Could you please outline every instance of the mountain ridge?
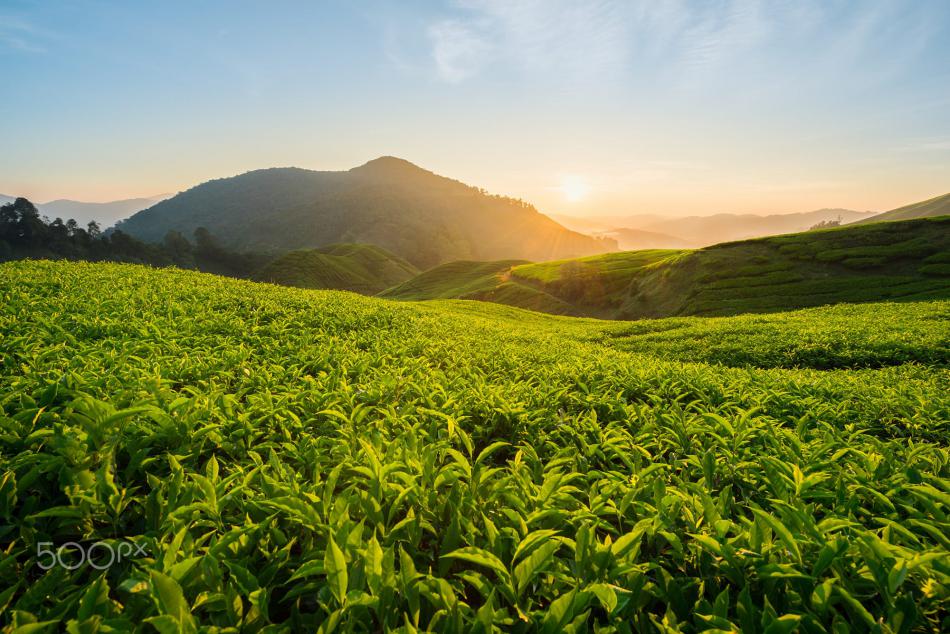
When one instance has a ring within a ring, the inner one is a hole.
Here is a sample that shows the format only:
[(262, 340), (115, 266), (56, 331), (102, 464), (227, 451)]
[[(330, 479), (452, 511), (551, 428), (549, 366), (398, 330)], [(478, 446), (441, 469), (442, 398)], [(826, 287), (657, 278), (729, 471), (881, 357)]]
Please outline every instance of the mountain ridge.
[(804, 231), (821, 222), (840, 220), (844, 224), (871, 217), (875, 212), (865, 212), (839, 208), (823, 208), (806, 212), (796, 212), (785, 214), (751, 214), (723, 213), (669, 217), (656, 214), (635, 214), (629, 215), (580, 217), (556, 216), (559, 221), (570, 228), (598, 235), (610, 235), (623, 230), (657, 233), (673, 238), (662, 241), (654, 241), (639, 248), (665, 248), (702, 247), (729, 241), (748, 239)]
[(358, 242), (378, 245), (423, 269), (456, 259), (545, 259), (576, 256), (617, 250), (615, 240), (594, 238), (567, 229), (522, 200), (489, 194), (484, 190), (431, 172), (397, 157), (381, 157), (346, 171), (317, 171), (300, 168), (266, 168), (204, 182), (159, 203), (116, 225), (118, 229), (145, 241), (160, 241), (170, 229), (189, 235), (201, 225), (207, 228), (226, 246), (233, 249), (279, 252), (320, 247), (341, 242)]

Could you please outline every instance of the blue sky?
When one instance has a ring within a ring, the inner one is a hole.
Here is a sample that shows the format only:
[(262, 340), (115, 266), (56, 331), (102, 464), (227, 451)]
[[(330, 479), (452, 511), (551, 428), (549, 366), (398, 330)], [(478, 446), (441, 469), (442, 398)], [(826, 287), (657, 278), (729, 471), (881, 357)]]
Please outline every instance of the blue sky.
[(268, 166), (294, 165), (316, 169), (346, 169), (380, 155), (397, 155), (442, 174), (536, 203), (544, 211), (575, 214), (638, 213), (793, 212), (828, 206), (881, 210), (950, 191), (950, 1), (932, 0), (662, 2), (465, 0), (460, 2), (28, 2), (4, 0), (0, 4), (0, 72), (6, 92), (0, 103), (0, 130), (6, 149), (0, 157), (0, 193), (46, 200), (59, 197), (104, 200), (179, 191), (205, 180)]

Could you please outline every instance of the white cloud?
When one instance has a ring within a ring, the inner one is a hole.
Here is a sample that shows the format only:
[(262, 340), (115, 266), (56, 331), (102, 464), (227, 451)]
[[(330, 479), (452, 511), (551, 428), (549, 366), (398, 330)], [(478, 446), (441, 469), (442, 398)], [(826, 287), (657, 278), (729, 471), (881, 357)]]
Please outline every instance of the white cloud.
[(451, 83), (457, 83), (478, 71), (491, 53), (492, 47), (488, 40), (478, 33), (472, 25), (456, 20), (443, 20), (430, 26), (428, 32), (432, 45), (432, 55), (440, 78)]
[[(870, 0), (859, 8), (843, 11), (821, 0), (711, 0), (698, 3), (686, 0), (455, 0), (437, 17), (427, 17), (425, 66), (446, 82), (458, 83), (496, 69), (513, 72), (566, 89), (614, 85), (639, 80), (651, 87), (662, 82), (697, 87), (734, 77), (748, 77), (751, 88), (788, 80), (787, 70), (797, 78), (815, 85), (833, 83), (844, 74), (869, 73), (880, 79), (909, 66), (933, 37), (932, 11), (925, 7), (910, 10), (890, 0)], [(891, 43), (886, 56), (880, 55), (882, 40)], [(909, 44), (898, 36), (907, 32)]]
[(491, 63), (496, 62), (534, 73), (551, 73), (566, 81), (594, 74), (598, 76), (621, 69), (626, 55), (626, 36), (620, 15), (623, 5), (612, 0), (588, 1), (566, 0), (511, 2), (496, 0), (465, 0), (457, 5), (459, 11), (457, 17), (437, 21), (429, 27), (428, 33), (432, 46), (432, 58), (439, 76), (446, 81), (458, 82), (475, 74)]

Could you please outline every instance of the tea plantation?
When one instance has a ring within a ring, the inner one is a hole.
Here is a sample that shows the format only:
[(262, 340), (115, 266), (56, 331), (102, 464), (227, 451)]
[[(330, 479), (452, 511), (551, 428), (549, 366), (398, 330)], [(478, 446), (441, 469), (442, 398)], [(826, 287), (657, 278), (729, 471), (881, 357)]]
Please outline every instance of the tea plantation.
[[(950, 630), (950, 301), (842, 306), (778, 314), (617, 322), (555, 317), (477, 301), (394, 302), (342, 292), (293, 289), (176, 270), (125, 265), (24, 261), (0, 264), (0, 627), (6, 632), (417, 632), (934, 632)], [(107, 551), (127, 556), (103, 562)]]
[(775, 312), (842, 303), (942, 300), (950, 299), (950, 216), (838, 227), (720, 244), (696, 250), (645, 250), (603, 254), (572, 259), (536, 263), (495, 262), (491, 263), (456, 262), (436, 267), (383, 292), (382, 297), (412, 300), (459, 298), (489, 301), (548, 313), (614, 319), (636, 319), (681, 316), (726, 316), (739, 314)]

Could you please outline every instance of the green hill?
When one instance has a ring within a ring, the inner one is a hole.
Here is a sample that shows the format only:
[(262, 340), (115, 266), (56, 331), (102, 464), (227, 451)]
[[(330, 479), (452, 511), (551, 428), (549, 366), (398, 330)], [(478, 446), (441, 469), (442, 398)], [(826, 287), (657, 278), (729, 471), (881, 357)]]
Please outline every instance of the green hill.
[[(613, 253), (583, 258), (511, 266), (507, 271), (500, 269), (490, 278), (484, 278), (478, 294), (452, 294), (453, 282), (449, 275), (442, 281), (439, 295), (429, 295), (423, 285), (410, 294), (392, 292), (387, 296), (403, 299), (424, 299), (454, 297), (506, 302), (502, 294), (492, 296), (487, 287), (492, 282), (531, 288), (560, 302), (557, 313), (613, 318), (662, 317), (680, 315), (718, 315), (785, 310), (836, 303), (943, 298), (950, 296), (950, 216), (856, 227), (852, 226), (729, 243), (696, 250), (660, 250)], [(403, 288), (413, 288), (411, 279)]]
[(503, 281), (503, 276), (514, 266), (527, 263), (521, 260), (504, 260), (489, 262), (463, 261), (450, 262), (425, 271), (413, 278), (380, 294), (380, 296), (402, 299), (434, 299), (463, 298), (472, 294), (494, 289)]
[(365, 243), (380, 246), (423, 269), (458, 259), (521, 259), (536, 260), (578, 256), (616, 250), (615, 240), (598, 239), (568, 230), (523, 201), (488, 194), (483, 190), (430, 172), (401, 159), (384, 156), (348, 171), (322, 172), (293, 168), (264, 169), (204, 183), (140, 212), (116, 226), (123, 231), (142, 240), (158, 242), (172, 229), (190, 237), (198, 226), (207, 228), (226, 248), (243, 251), (273, 252), (320, 247), (336, 243)]
[(365, 294), (374, 294), (413, 277), (419, 273), (418, 269), (401, 258), (377, 246), (362, 244), (338, 244), (318, 249), (293, 251), (280, 256), (263, 267), (255, 276), (257, 280), (304, 288), (348, 290)]
[(515, 267), (510, 271), (510, 278), (514, 281), (534, 287), (558, 298), (572, 306), (577, 314), (604, 317), (611, 317), (618, 306), (624, 301), (632, 279), (644, 274), (649, 269), (679, 255), (681, 250), (644, 250), (607, 254), (583, 258), (528, 264)]
[(452, 262), (435, 267), (403, 283), (380, 293), (380, 297), (405, 300), (440, 299), (467, 299), (494, 302), (552, 314), (572, 314), (576, 312), (571, 306), (562, 300), (533, 286), (514, 281), (509, 277), (512, 267), (529, 263), (517, 260), (503, 260), (490, 262), (460, 261)]
[(727, 315), (740, 313), (779, 311), (818, 305), (889, 300), (908, 300), (950, 297), (950, 279), (947, 256), (950, 251), (950, 217), (821, 230), (725, 244), (694, 251), (683, 252), (634, 277), (623, 301), (618, 307), (618, 316), (639, 318), (678, 315)]
[(702, 632), (944, 631), (950, 612), (950, 506), (947, 300), (818, 308), (787, 314), (624, 322), (555, 317), (477, 301), (393, 302), (347, 293), (279, 287), (181, 270), (117, 264), (21, 261), (0, 264), (0, 531), (4, 540), (0, 627), (9, 632), (69, 631), (254, 632), (335, 631)]
[(950, 215), (950, 193), (927, 200), (912, 204), (875, 215), (869, 218), (863, 219), (852, 224), (866, 224), (885, 221), (896, 221)]

